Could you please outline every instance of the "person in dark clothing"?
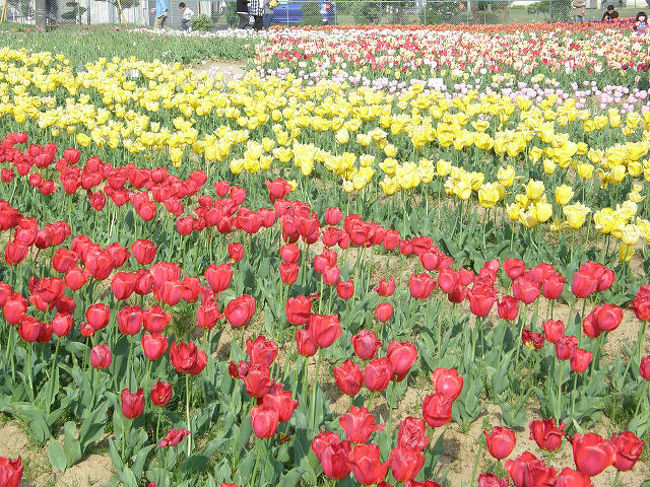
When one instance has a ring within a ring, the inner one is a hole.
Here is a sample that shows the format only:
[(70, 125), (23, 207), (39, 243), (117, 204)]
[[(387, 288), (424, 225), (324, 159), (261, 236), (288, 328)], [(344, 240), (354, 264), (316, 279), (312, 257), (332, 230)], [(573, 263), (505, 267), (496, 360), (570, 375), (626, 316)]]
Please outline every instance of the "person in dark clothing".
[(619, 17), (619, 13), (615, 10), (613, 5), (608, 5), (606, 12), (603, 14), (602, 21), (610, 21), (618, 18)]
[(237, 13), (239, 16), (239, 24), (238, 28), (245, 29), (249, 25), (250, 21), (250, 17), (248, 7), (248, 0), (237, 0), (236, 6), (237, 8)]
[(250, 0), (248, 7), (249, 14), (253, 16), (254, 20), (253, 26), (254, 30), (259, 31), (263, 28), (263, 24), (264, 6), (263, 0)]

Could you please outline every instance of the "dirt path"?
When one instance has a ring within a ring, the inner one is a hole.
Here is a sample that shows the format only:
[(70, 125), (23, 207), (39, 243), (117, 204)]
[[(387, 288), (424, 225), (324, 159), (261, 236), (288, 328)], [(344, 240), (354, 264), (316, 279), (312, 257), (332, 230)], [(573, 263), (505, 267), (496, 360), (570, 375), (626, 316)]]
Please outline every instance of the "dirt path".
[(0, 414), (0, 436), (3, 440), (0, 444), (0, 456), (7, 456), (11, 458), (22, 457), (24, 472), (22, 487), (100, 487), (107, 485), (113, 473), (111, 460), (107, 454), (91, 454), (84, 458), (81, 462), (62, 473), (50, 466), (47, 453), (47, 446), (42, 447), (30, 440), (23, 429), (11, 421), (4, 422), (7, 418)]

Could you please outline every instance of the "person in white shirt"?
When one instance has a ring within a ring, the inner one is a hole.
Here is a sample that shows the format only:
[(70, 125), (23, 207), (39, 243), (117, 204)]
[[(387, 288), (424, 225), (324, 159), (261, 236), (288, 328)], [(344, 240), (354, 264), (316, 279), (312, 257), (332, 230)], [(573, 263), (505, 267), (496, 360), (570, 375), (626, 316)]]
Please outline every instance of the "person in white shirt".
[(179, 8), (183, 14), (181, 22), (181, 26), (184, 31), (189, 31), (190, 27), (189, 23), (194, 15), (194, 13), (191, 9), (187, 8), (184, 2), (179, 3)]

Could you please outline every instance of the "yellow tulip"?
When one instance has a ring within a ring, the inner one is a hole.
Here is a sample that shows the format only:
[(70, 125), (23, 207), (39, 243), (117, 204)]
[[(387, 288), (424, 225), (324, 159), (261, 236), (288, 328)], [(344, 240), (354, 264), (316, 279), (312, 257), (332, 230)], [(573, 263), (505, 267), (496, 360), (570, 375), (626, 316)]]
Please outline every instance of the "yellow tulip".
[(552, 216), (553, 210), (552, 205), (544, 201), (536, 202), (534, 207), (536, 216), (539, 222), (543, 223), (549, 220)]
[(576, 169), (578, 174), (581, 178), (585, 179), (589, 179), (592, 177), (594, 168), (591, 164), (587, 163), (578, 163)]
[(583, 226), (586, 220), (586, 216), (591, 210), (587, 207), (580, 203), (576, 203), (572, 205), (567, 205), (563, 207), (563, 212), (567, 219), (568, 225), (573, 229), (577, 229)]
[(526, 186), (526, 195), (530, 200), (535, 201), (539, 200), (544, 194), (545, 191), (544, 182), (530, 179)]
[(521, 213), (521, 207), (517, 204), (510, 204), (506, 206), (506, 213), (510, 221), (518, 221), (519, 217)]
[(574, 190), (569, 186), (564, 184), (555, 188), (555, 200), (558, 205), (563, 206), (567, 204), (571, 200), (574, 195)]
[(619, 260), (622, 262), (630, 262), (634, 254), (635, 250), (634, 246), (629, 246), (625, 244), (621, 244), (619, 248)]
[(485, 183), (479, 188), (478, 193), (478, 199), (481, 206), (485, 208), (491, 208), (495, 206), (498, 202), (500, 198), (500, 195), (498, 187), (499, 183)]
[(515, 172), (513, 167), (509, 165), (505, 168), (499, 168), (497, 172), (497, 179), (502, 186), (506, 188), (510, 187), (514, 184), (515, 176)]
[(451, 167), (452, 167), (450, 162), (441, 159), (437, 162), (436, 167), (436, 171), (438, 176), (441, 177), (445, 177), (449, 175), (451, 171)]

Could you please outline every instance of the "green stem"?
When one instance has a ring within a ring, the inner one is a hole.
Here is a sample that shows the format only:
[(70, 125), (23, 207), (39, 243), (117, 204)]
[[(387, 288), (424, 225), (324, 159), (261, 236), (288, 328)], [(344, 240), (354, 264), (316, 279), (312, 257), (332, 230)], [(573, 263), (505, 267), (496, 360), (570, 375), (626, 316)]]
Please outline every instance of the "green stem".
[(472, 472), (471, 481), (470, 479), (470, 484), (473, 482), (476, 476), (478, 469), (480, 459), (484, 446), (482, 440), (480, 443), (479, 449), (476, 456)]
[(614, 480), (613, 487), (617, 487), (620, 473), (620, 470), (617, 470), (615, 476)]
[(640, 396), (635, 409), (634, 417), (636, 417), (640, 409), (644, 399), (647, 396), (648, 392), (648, 386), (650, 383), (650, 381), (645, 381), (645, 385), (643, 387), (642, 393)]
[(556, 362), (555, 363), (559, 364), (558, 385), (558, 393), (556, 407), (556, 413), (555, 415), (559, 425), (561, 413), (562, 389), (563, 382), (562, 380), (564, 364), (562, 361)]
[(28, 380), (30, 388), (31, 395), (32, 399), (34, 396), (33, 379), (32, 375), (33, 375), (32, 365), (33, 353), (33, 342), (30, 342), (29, 345), (28, 361), (27, 366)]
[(186, 418), (187, 430), (190, 431), (190, 435), (188, 435), (188, 446), (187, 453), (188, 459), (191, 454), (192, 440), (190, 417), (190, 391), (189, 378), (189, 374), (185, 375), (186, 399)]
[(158, 410), (157, 420), (156, 427), (156, 434), (155, 438), (157, 442), (159, 438), (159, 430), (161, 421), (162, 411), (162, 407), (159, 407)]

